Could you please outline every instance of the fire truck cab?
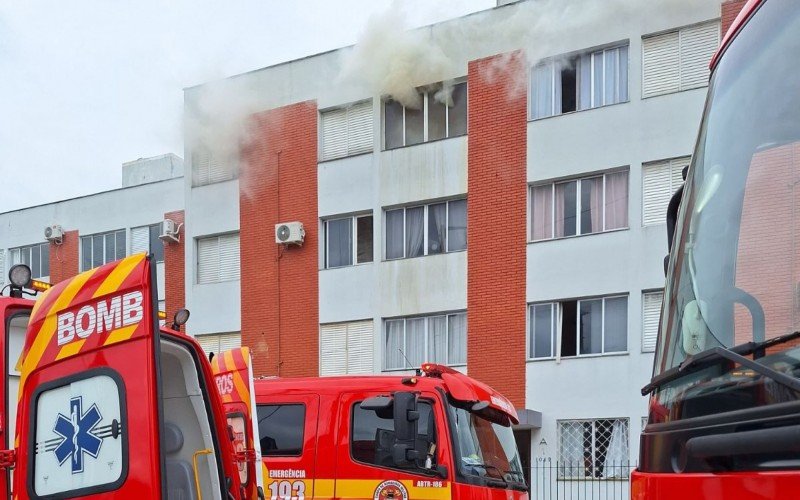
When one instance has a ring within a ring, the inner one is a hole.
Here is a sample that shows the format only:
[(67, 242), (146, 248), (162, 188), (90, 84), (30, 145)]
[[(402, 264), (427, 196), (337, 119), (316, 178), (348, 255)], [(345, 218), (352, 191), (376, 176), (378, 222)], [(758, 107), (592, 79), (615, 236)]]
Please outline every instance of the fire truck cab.
[(255, 381), (255, 402), (266, 497), (274, 498), (477, 499), (528, 499), (519, 453), (510, 427), (519, 421), (515, 410), (507, 399), (489, 387), (457, 371), (441, 365), (424, 364), (419, 376), (355, 376), (285, 379), (260, 379)]
[(155, 290), (155, 267), (147, 255), (138, 254), (85, 272), (53, 286), (32, 305), (9, 303), (6, 309), (6, 338), (16, 336), (27, 323), (27, 332), (20, 359), (18, 402), (6, 402), (7, 409), (17, 406), (15, 443), (9, 443), (3, 456), (13, 458), (13, 498), (104, 498), (111, 495), (123, 498), (239, 499), (242, 495), (228, 427), (210, 366), (197, 342), (173, 328), (160, 327)]

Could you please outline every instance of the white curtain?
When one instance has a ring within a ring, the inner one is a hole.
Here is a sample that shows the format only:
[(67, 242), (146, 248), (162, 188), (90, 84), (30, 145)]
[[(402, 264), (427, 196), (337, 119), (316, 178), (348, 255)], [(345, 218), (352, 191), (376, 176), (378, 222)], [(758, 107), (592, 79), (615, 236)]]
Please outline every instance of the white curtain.
[(579, 302), (580, 328), (579, 338), (580, 340), (580, 354), (597, 354), (602, 352), (602, 299), (596, 299), (592, 300), (583, 300)]
[(403, 208), (396, 210), (391, 210), (386, 212), (386, 258), (391, 259), (402, 258), (404, 255), (404, 227)]
[(615, 420), (613, 424), (611, 435), (603, 467), (603, 477), (608, 478), (618, 478), (627, 477), (628, 471), (628, 460), (627, 426), (623, 420)]
[(424, 207), (406, 208), (406, 257), (414, 257), (423, 255), (424, 227)]
[(331, 268), (334, 267), (347, 266), (352, 264), (352, 218), (332, 220), (327, 222), (327, 248), (328, 252), (327, 267)]
[(585, 179), (581, 180), (581, 234), (587, 234), (602, 231), (603, 225), (603, 177), (597, 177), (595, 178)]
[(400, 351), (403, 349), (403, 334), (404, 320), (387, 320), (385, 323), (386, 334), (384, 356), (386, 369), (402, 369), (405, 365), (404, 359)]
[(604, 51), (604, 105), (620, 102), (619, 95), (619, 49), (609, 49)]
[(553, 189), (552, 184), (541, 186), (535, 186), (532, 190), (531, 214), (532, 234), (532, 240), (538, 240), (553, 238), (552, 216), (553, 218)]
[(447, 214), (446, 203), (442, 203), (428, 206), (428, 254), (435, 254), (442, 253), (446, 250)]
[(628, 172), (624, 171), (606, 175), (605, 208), (605, 229), (607, 230), (628, 227)]
[(592, 107), (602, 106), (604, 104), (603, 97), (604, 68), (603, 51), (592, 53), (592, 74), (593, 100)]
[(426, 360), (437, 363), (447, 364), (447, 316), (434, 316), (428, 318), (428, 338), (429, 354)]
[(553, 62), (553, 115), (558, 115), (562, 113), (562, 69), (569, 66), (569, 61), (562, 59), (560, 59)]
[(624, 102), (628, 100), (628, 56), (629, 48), (627, 45), (618, 48), (619, 57), (618, 58), (618, 84), (619, 90), (618, 95), (619, 97), (618, 102)]
[(578, 80), (578, 109), (583, 110), (588, 109), (592, 107), (591, 93), (592, 83), (591, 54), (582, 54), (579, 59), (577, 71), (576, 72)]
[(447, 352), (448, 360), (448, 364), (465, 364), (467, 361), (467, 317), (466, 313), (452, 314), (448, 318), (448, 347)]
[(551, 60), (538, 65), (533, 68), (532, 82), (532, 99), (533, 107), (531, 115), (535, 119), (550, 116), (553, 114), (552, 104), (553, 94), (552, 76), (553, 72), (553, 61)]
[(426, 354), (425, 349), (425, 318), (406, 319), (406, 349), (405, 354), (412, 366), (416, 368), (422, 365), (425, 361)]

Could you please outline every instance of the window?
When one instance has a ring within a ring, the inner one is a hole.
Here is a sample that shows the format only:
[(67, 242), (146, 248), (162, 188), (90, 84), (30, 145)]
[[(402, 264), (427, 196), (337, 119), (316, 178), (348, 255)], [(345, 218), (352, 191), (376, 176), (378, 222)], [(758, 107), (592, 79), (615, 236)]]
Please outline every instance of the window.
[(131, 229), (131, 253), (147, 252), (153, 254), (155, 262), (164, 262), (164, 245), (159, 237), (161, 233), (162, 223), (158, 223), (147, 226), (136, 227)]
[(81, 271), (85, 271), (122, 258), (126, 257), (126, 232), (124, 229), (115, 231), (87, 236), (81, 236)]
[(195, 338), (205, 353), (208, 354), (212, 353), (217, 354), (229, 350), (241, 347), (241, 336), (240, 332), (230, 332), (228, 333), (202, 334), (196, 336)]
[(197, 238), (197, 284), (203, 284), (240, 279), (239, 233), (218, 236)]
[(451, 365), (466, 364), (466, 337), (467, 331), (466, 312), (452, 314), (402, 318), (385, 320), (384, 370), (391, 370), (416, 368), (425, 362), (430, 362)]
[(717, 20), (643, 38), (642, 63), (643, 68), (642, 83), (643, 88), (642, 92), (643, 98), (707, 86), (709, 77), (709, 63), (720, 42), (720, 24)]
[(559, 353), (559, 337), (560, 339), (560, 357), (568, 357), (586, 355), (622, 352), (627, 351), (627, 296), (612, 296), (536, 304), (529, 305), (529, 358), (553, 358)]
[(328, 160), (373, 151), (372, 101), (366, 101), (345, 107), (328, 110), (321, 112), (322, 160)]
[(30, 267), (32, 274), (32, 278), (37, 279), (49, 276), (49, 257), (50, 247), (49, 242), (21, 247), (9, 249), (9, 259), (10, 257), (9, 267), (18, 264), (24, 264)]
[(373, 372), (373, 320), (344, 323), (320, 325), (320, 375), (365, 374)]
[(465, 250), (467, 246), (467, 203), (464, 199), (412, 207), (386, 210), (386, 260), (406, 258)]
[(643, 309), (642, 315), (643, 319), (642, 338), (642, 352), (654, 352), (657, 340), (660, 316), (663, 299), (663, 291), (643, 293), (642, 299)]
[(325, 244), (325, 269), (354, 265), (353, 263), (367, 263), (373, 261), (373, 215), (363, 215), (324, 220)]
[(533, 67), (531, 77), (531, 118), (536, 119), (628, 101), (628, 44), (620, 46), (581, 53), (548, 58)]
[[(359, 402), (353, 406), (351, 439), (350, 446), (353, 459), (359, 462), (381, 467), (398, 468), (392, 458), (392, 447), (394, 440), (394, 423), (392, 411), (382, 412), (362, 409)], [(418, 425), (418, 441), (426, 443), (436, 442), (436, 437), (434, 415), (432, 405), (425, 401), (419, 401), (417, 406), (419, 414)], [(411, 464), (408, 468), (414, 468)]]
[[(34, 395), (35, 414), (32, 420), (35, 436), (31, 451), (33, 466), (30, 470), (30, 482), (36, 496), (60, 495), (64, 497), (80, 496), (88, 491), (98, 493), (114, 490), (122, 484), (127, 466), (126, 446), (128, 422), (124, 418), (124, 403), (118, 382), (114, 377), (96, 372), (94, 376), (81, 375), (84, 378), (56, 387), (38, 391)], [(75, 425), (82, 426), (89, 431), (79, 436), (80, 451), (74, 453)]]
[(683, 183), (682, 170), (690, 164), (691, 156), (682, 157), (643, 164), (642, 187), (642, 201), (643, 225), (665, 224), (666, 219), (666, 213), (669, 201), (674, 193)]
[(534, 241), (609, 231), (628, 227), (628, 170), (607, 173), (581, 179), (561, 181), (531, 186), (530, 191), (531, 232), (529, 237)]
[(629, 423), (627, 417), (607, 419), (575, 420), (557, 422), (558, 430), (559, 452), (558, 479), (582, 479), (586, 478), (619, 479), (629, 479), (629, 456), (628, 435)]
[(389, 99), (384, 102), (384, 122), (385, 150), (451, 137), (467, 134), (467, 83), (463, 82), (450, 85), (436, 84), (428, 86), (417, 95), (415, 105), (404, 105), (397, 101)]
[(206, 148), (201, 147), (194, 150), (192, 155), (193, 173), (193, 187), (201, 186), (230, 180), (235, 178), (237, 173), (235, 168), (231, 165), (227, 165), (216, 155)]
[(301, 456), (303, 451), (303, 441), (305, 422), (305, 406), (301, 404), (274, 404), (264, 405), (258, 404), (257, 409), (258, 426), (262, 455), (264, 457), (287, 456)]

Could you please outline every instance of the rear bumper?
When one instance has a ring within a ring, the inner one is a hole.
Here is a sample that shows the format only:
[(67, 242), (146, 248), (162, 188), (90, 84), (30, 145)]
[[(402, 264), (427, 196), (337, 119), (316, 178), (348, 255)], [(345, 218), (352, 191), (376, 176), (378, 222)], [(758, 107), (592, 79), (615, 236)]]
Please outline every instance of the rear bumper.
[(800, 494), (800, 470), (772, 472), (706, 473), (692, 473), (682, 474), (646, 473), (635, 470), (631, 478), (631, 500), (673, 500), (688, 499), (763, 500), (797, 498)]

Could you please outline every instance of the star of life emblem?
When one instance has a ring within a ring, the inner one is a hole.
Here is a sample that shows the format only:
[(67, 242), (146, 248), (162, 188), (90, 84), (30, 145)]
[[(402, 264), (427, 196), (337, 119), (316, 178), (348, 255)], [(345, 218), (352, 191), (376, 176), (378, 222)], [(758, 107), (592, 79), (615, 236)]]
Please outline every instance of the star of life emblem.
[(103, 418), (96, 404), (92, 404), (90, 408), (84, 412), (82, 396), (70, 398), (70, 411), (69, 415), (58, 414), (53, 431), (62, 439), (53, 451), (60, 465), (62, 465), (70, 458), (72, 475), (84, 472), (84, 454), (97, 459), (103, 441), (102, 437), (97, 436), (95, 428)]

